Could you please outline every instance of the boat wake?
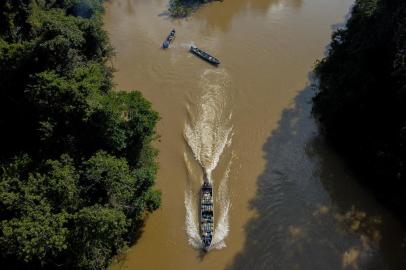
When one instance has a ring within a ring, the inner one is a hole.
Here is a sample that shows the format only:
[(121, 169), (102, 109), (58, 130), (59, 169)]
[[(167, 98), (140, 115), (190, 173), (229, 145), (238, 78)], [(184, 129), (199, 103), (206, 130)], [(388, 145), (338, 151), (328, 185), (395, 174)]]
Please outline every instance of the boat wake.
[(181, 48), (190, 49), (191, 46), (195, 46), (195, 44), (192, 40), (191, 42), (185, 43), (181, 43), (180, 46)]
[(217, 224), (215, 228), (213, 240), (210, 248), (220, 249), (226, 247), (225, 240), (229, 232), (229, 212), (231, 205), (229, 198), (228, 191), (228, 183), (230, 168), (232, 163), (232, 159), (230, 159), (226, 170), (219, 186), (216, 198), (216, 202), (219, 206), (220, 212), (219, 210), (218, 220)]
[[(230, 112), (228, 102), (230, 99), (226, 90), (229, 84), (229, 80), (227, 72), (223, 69), (207, 69), (202, 75), (200, 79), (200, 86), (202, 93), (198, 103), (187, 106), (189, 119), (185, 125), (184, 134), (185, 140), (191, 151), (185, 152), (184, 156), (189, 182), (188, 188), (185, 194), (185, 200), (186, 214), (185, 223), (189, 244), (196, 248), (201, 248), (203, 245), (200, 235), (199, 226), (199, 200), (200, 188), (204, 178), (215, 186), (212, 175), (218, 164), (222, 155), (231, 144), (233, 135), (231, 121), (232, 116)], [(215, 208), (219, 207), (215, 218), (215, 224), (213, 240), (210, 249), (214, 248), (219, 249), (225, 247), (224, 239), (227, 237), (229, 230), (229, 216), (230, 202), (228, 193), (228, 181), (230, 169), (232, 162), (232, 157), (230, 157), (222, 178), (215, 193)], [(198, 169), (194, 164), (199, 163)]]
[(171, 43), (170, 48), (175, 49), (187, 49), (189, 50), (191, 46), (196, 46), (194, 42), (192, 41), (190, 42), (184, 43), (186, 42), (179, 43), (175, 42)]

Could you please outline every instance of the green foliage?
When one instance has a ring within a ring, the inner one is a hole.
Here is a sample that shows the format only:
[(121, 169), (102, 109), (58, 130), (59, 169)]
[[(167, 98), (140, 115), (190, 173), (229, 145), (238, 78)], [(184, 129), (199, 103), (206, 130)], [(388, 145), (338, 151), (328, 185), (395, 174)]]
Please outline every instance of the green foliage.
[(319, 62), (315, 70), (320, 80), (320, 90), (314, 98), (314, 113), (320, 121), (323, 129), (328, 137), (348, 158), (360, 174), (369, 181), (364, 181), (377, 191), (377, 196), (400, 212), (402, 217), (405, 218), (402, 208), (406, 202), (406, 74), (405, 62), (406, 56), (406, 2), (401, 0), (358, 0), (353, 8), (352, 15), (345, 29), (340, 29), (334, 34), (330, 49), (327, 57)]
[[(34, 262), (44, 264), (56, 257), (59, 253), (67, 248), (66, 238), (69, 230), (65, 227), (68, 216), (66, 212), (62, 211), (55, 213), (52, 208), (54, 204), (47, 200), (46, 195), (48, 192), (51, 198), (55, 198), (56, 192), (64, 196), (61, 200), (72, 195), (61, 192), (61, 185), (65, 186), (71, 191), (75, 184), (70, 183), (72, 176), (72, 168), (67, 168), (55, 163), (51, 165), (53, 167), (48, 171), (48, 175), (43, 175), (36, 172), (28, 172), (27, 168), (31, 162), (26, 156), (17, 158), (11, 163), (3, 166), (2, 169), (0, 188), (1, 221), (0, 226), (0, 250), (4, 256), (15, 256), (20, 260), (27, 262)], [(50, 186), (48, 182), (57, 184), (57, 186)]]
[(74, 211), (79, 205), (80, 201), (80, 197), (79, 176), (73, 164), (73, 160), (67, 155), (62, 155), (60, 160), (50, 160), (46, 161), (43, 169), (42, 169), (45, 173), (45, 181), (44, 185), (46, 188), (46, 194), (47, 199), (51, 202), (55, 209), (60, 211), (64, 210), (69, 211)]
[(170, 0), (169, 3), (169, 8), (168, 10), (171, 16), (174, 17), (185, 17), (191, 14), (193, 10), (193, 6), (192, 3), (180, 0)]
[(143, 98), (139, 92), (111, 92), (100, 100), (99, 106), (89, 120), (91, 127), (97, 135), (92, 139), (94, 143), (101, 144), (111, 151), (117, 151), (126, 155), (133, 162), (137, 160), (135, 153), (141, 153), (141, 149), (144, 144), (148, 144), (155, 134), (154, 127), (159, 118), (158, 114), (151, 110), (151, 104)]
[(113, 156), (108, 155), (104, 152), (99, 152), (84, 163), (84, 179), (87, 193), (85, 197), (92, 198), (98, 198), (100, 204), (106, 205), (107, 204), (115, 208), (126, 209), (130, 207), (136, 192), (136, 179), (131, 172), (126, 160), (124, 158), (118, 159)]
[(75, 266), (80, 269), (104, 269), (109, 261), (108, 260), (111, 256), (118, 252), (125, 244), (123, 237), (126, 233), (128, 228), (126, 218), (122, 211), (114, 209), (103, 207), (99, 205), (95, 205), (90, 207), (85, 207), (75, 214), (73, 218), (73, 227), (71, 231), (71, 249), (74, 254)]
[(66, 222), (66, 218), (63, 213), (57, 214), (51, 214), (49, 205), (43, 204), (29, 209), (21, 218), (15, 218), (1, 222), (2, 237), (0, 239), (0, 244), (5, 247), (2, 251), (4, 255), (14, 254), (20, 260), (24, 260), (25, 262), (38, 261), (45, 263), (67, 248), (66, 242), (67, 230), (64, 226)]
[(112, 70), (105, 64), (113, 53), (106, 34), (102, 28), (101, 13), (103, 9), (100, 0), (81, 1), (77, 0), (6, 0), (0, 2), (0, 113), (0, 150), (0, 264), (9, 269), (104, 269), (112, 257), (125, 247), (137, 232), (139, 226), (146, 213), (157, 209), (160, 204), (160, 193), (152, 189), (157, 171), (156, 151), (150, 144), (156, 136), (155, 126), (160, 117), (151, 108), (151, 104), (138, 92), (118, 92), (112, 90)]
[(4, 0), (0, 2), (0, 33), (1, 37), (10, 40), (15, 40), (19, 38), (23, 35), (27, 33), (27, 28), (28, 26), (26, 22), (28, 17), (30, 13), (30, 8), (31, 0)]
[[(199, 5), (210, 2), (215, 0), (170, 0), (169, 3), (169, 10), (168, 8), (169, 14), (173, 17), (185, 17), (189, 15), (195, 10), (199, 7)], [(221, 1), (223, 0), (218, 0)]]

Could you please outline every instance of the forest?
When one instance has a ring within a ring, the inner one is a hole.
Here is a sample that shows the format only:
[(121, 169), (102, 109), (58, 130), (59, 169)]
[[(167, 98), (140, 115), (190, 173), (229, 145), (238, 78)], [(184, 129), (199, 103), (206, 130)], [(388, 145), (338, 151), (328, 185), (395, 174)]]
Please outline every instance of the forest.
[(151, 105), (138, 91), (116, 91), (113, 86), (113, 71), (109, 62), (114, 52), (102, 23), (103, 0), (2, 0), (0, 4), (0, 89), (0, 262), (3, 269), (105, 269), (114, 255), (118, 254), (135, 241), (147, 213), (156, 210), (160, 204), (160, 192), (153, 188), (158, 166), (156, 161), (157, 151), (151, 144), (157, 136), (155, 126), (159, 118), (158, 113), (152, 110)]
[(344, 156), (355, 173), (360, 176), (361, 182), (367, 186), (376, 194), (377, 198), (396, 213), (404, 222), (406, 218), (404, 207), (406, 200), (406, 0), (357, 0), (352, 10), (351, 17), (344, 28), (338, 29), (333, 35), (327, 56), (317, 63), (315, 70), (319, 80), (319, 86), (313, 101), (313, 111), (320, 124), (321, 129), (331, 143)]

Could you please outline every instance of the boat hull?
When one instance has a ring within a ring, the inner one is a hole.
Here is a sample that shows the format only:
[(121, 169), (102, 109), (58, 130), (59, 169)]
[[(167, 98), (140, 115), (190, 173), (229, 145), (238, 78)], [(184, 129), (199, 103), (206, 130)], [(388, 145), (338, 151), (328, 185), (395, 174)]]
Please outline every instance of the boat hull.
[(190, 47), (190, 52), (201, 58), (206, 61), (210, 63), (211, 64), (216, 65), (216, 66), (220, 64), (220, 61), (216, 58), (212, 56), (198, 48), (193, 46)]
[(163, 43), (162, 46), (163, 49), (167, 49), (172, 41), (174, 40), (176, 31), (175, 30), (174, 28), (169, 34)]
[(213, 189), (211, 184), (205, 181), (201, 188), (200, 205), (200, 225), (201, 235), (203, 246), (203, 250), (208, 251), (210, 247), (213, 238), (214, 230), (214, 218), (213, 195)]

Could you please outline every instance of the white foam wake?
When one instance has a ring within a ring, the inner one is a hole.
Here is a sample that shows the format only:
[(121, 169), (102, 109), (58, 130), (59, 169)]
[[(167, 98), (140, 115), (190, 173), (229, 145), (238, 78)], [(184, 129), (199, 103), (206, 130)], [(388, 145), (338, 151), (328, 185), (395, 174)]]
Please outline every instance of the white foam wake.
[(195, 178), (193, 174), (193, 170), (192, 165), (185, 151), (184, 153), (184, 159), (186, 167), (188, 173), (188, 177), (189, 181), (188, 182), (187, 189), (185, 192), (185, 198), (184, 202), (186, 210), (185, 224), (186, 232), (188, 236), (188, 240), (189, 244), (196, 248), (202, 248), (202, 241), (199, 232), (198, 207), (197, 207), (195, 198), (197, 197), (196, 194), (193, 194), (192, 182)]
[[(224, 69), (219, 69), (215, 70), (209, 69), (202, 73), (200, 80), (200, 87), (203, 91), (199, 101), (195, 107), (188, 106), (189, 120), (185, 125), (184, 133), (185, 139), (195, 159), (199, 164), (203, 170), (204, 176), (199, 173), (195, 173), (187, 154), (185, 152), (185, 161), (188, 172), (190, 181), (188, 189), (185, 193), (186, 218), (185, 219), (186, 231), (189, 243), (196, 248), (202, 247), (202, 242), (200, 237), (198, 212), (199, 193), (193, 193), (193, 182), (197, 183), (201, 183), (204, 177), (213, 184), (212, 173), (217, 166), (221, 156), (227, 146), (231, 145), (232, 139), (231, 113), (227, 109), (227, 101), (228, 99), (226, 89), (229, 82), (228, 75)], [(216, 199), (215, 203), (219, 206), (219, 214), (215, 226), (215, 230), (211, 248), (219, 249), (225, 246), (224, 240), (227, 236), (229, 231), (229, 215), (230, 203), (228, 195), (228, 180), (231, 163), (231, 158), (217, 191), (213, 192)]]
[(191, 46), (196, 46), (194, 42), (192, 41), (188, 43), (181, 43), (180, 46), (181, 48), (190, 49)]
[(226, 247), (225, 241), (224, 241), (227, 236), (229, 232), (229, 212), (231, 205), (229, 198), (228, 188), (228, 184), (229, 174), (232, 162), (232, 159), (230, 159), (226, 170), (218, 189), (216, 200), (220, 207), (219, 206), (220, 211), (218, 221), (214, 232), (214, 236), (212, 241), (211, 248), (220, 249)]
[(197, 114), (193, 115), (189, 110), (191, 117), (191, 123), (186, 123), (184, 132), (186, 140), (196, 159), (200, 164), (204, 170), (209, 181), (211, 181), (211, 174), (217, 165), (226, 145), (231, 143), (231, 137), (232, 126), (229, 124), (231, 116), (230, 112), (227, 116), (224, 110), (226, 103), (225, 89), (228, 83), (228, 77), (224, 70), (206, 70), (201, 77), (200, 86), (205, 91), (201, 97), (201, 101), (197, 109)]
[(203, 243), (202, 242), (199, 232), (199, 226), (198, 215), (196, 207), (196, 203), (193, 198), (196, 197), (192, 195), (192, 190), (190, 190), (185, 192), (185, 196), (186, 218), (185, 222), (186, 226), (186, 232), (188, 236), (188, 240), (189, 244), (196, 248), (201, 248)]

